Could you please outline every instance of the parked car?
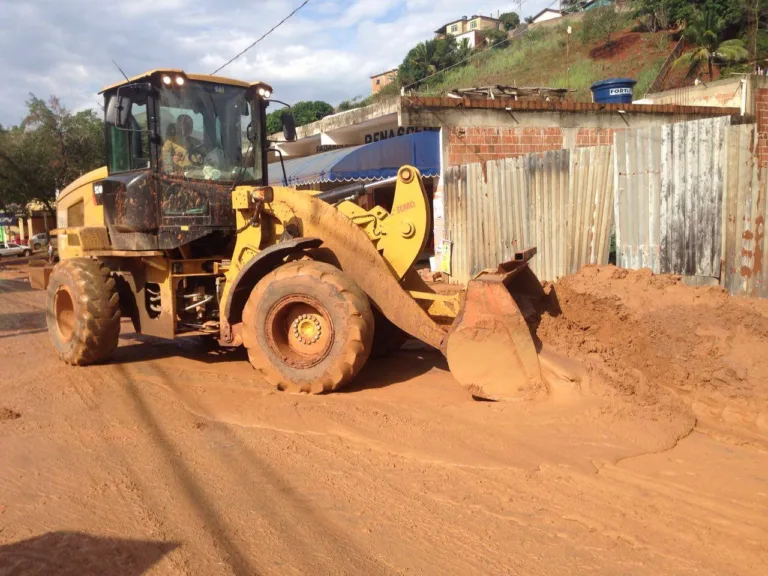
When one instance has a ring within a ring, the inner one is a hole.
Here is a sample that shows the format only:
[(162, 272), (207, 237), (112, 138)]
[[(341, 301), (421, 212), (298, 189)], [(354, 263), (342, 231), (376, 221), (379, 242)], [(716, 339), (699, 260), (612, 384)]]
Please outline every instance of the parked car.
[(29, 245), (34, 250), (40, 250), (47, 247), (47, 244), (50, 238), (47, 232), (43, 232), (35, 235), (31, 239)]
[(32, 250), (28, 247), (19, 245), (15, 243), (7, 243), (4, 245), (0, 245), (0, 256), (5, 257), (9, 256), (26, 257), (30, 257)]

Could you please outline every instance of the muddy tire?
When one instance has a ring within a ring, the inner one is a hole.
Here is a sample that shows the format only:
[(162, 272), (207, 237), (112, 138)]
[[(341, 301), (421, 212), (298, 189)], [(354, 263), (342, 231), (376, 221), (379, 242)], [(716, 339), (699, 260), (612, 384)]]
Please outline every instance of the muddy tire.
[(371, 352), (371, 357), (377, 358), (388, 356), (399, 350), (410, 337), (409, 335), (386, 318), (381, 312), (374, 308), (373, 313), (375, 324), (375, 330)]
[(242, 336), (251, 363), (268, 381), (279, 389), (296, 393), (311, 393), (315, 394), (337, 390), (352, 380), (365, 363), (370, 353), (374, 329), (374, 320), (368, 299), (363, 291), (341, 271), (329, 264), (304, 260), (283, 265), (264, 277), (251, 292), (242, 314)]
[(86, 365), (104, 361), (117, 347), (120, 328), (120, 305), (115, 280), (109, 276), (109, 270), (100, 261), (84, 258), (64, 260), (55, 266), (50, 278), (47, 296), (47, 323), (49, 335), (59, 358), (71, 365)]

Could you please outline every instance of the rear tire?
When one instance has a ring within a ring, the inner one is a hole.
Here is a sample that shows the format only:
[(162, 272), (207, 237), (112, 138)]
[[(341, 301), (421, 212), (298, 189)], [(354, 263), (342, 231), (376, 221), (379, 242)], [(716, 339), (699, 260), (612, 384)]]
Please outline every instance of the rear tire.
[(243, 311), (243, 340), (251, 363), (268, 381), (279, 389), (296, 393), (320, 393), (338, 390), (353, 379), (365, 363), (370, 353), (374, 330), (374, 321), (367, 295), (337, 268), (325, 263), (304, 260), (283, 265), (264, 277), (252, 291)]
[(388, 356), (399, 350), (410, 337), (409, 335), (386, 318), (381, 312), (374, 308), (373, 313), (375, 324), (375, 331), (372, 345), (371, 356), (375, 358)]
[(86, 365), (99, 362), (107, 358), (117, 346), (120, 328), (120, 305), (115, 280), (109, 274), (109, 269), (97, 260), (82, 258), (64, 260), (56, 265), (50, 277), (47, 299), (47, 326), (52, 343), (60, 359), (71, 365)]

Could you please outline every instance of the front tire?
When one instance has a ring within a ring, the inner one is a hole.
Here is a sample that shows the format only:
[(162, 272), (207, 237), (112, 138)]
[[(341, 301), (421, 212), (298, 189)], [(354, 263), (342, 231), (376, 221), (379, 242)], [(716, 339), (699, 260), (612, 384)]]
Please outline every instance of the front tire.
[(320, 393), (338, 390), (353, 379), (368, 359), (374, 334), (374, 320), (367, 296), (355, 283), (336, 268), (328, 264), (314, 261), (299, 261), (282, 265), (262, 279), (252, 291), (243, 311), (243, 340), (251, 363), (268, 381), (279, 389), (296, 393)]
[(115, 280), (109, 274), (109, 269), (97, 260), (85, 258), (67, 259), (56, 265), (51, 275), (47, 295), (47, 323), (50, 338), (59, 358), (71, 365), (86, 365), (104, 361), (117, 347), (120, 328), (120, 305)]

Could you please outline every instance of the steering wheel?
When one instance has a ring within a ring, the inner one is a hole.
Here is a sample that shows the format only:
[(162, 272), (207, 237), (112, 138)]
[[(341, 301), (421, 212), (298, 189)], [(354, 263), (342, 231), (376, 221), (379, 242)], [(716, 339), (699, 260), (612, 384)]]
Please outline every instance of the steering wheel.
[(187, 156), (190, 163), (195, 166), (203, 166), (204, 164), (205, 158), (208, 152), (203, 144), (199, 144), (189, 149)]

